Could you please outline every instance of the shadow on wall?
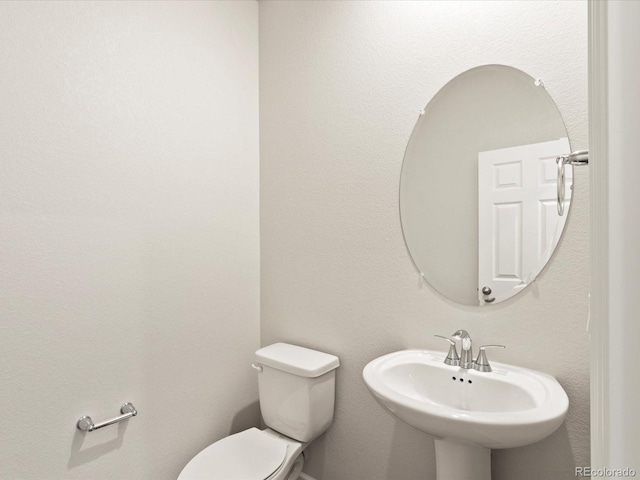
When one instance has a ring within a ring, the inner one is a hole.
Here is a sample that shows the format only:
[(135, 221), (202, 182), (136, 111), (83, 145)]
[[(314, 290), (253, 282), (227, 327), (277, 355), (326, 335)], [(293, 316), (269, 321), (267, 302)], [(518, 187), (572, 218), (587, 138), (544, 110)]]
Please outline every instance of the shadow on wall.
[[(114, 427), (110, 427), (92, 432), (84, 432), (76, 429), (71, 446), (71, 450), (66, 469), (71, 470), (79, 466), (92, 462), (109, 453), (120, 449), (123, 443), (126, 430), (127, 430), (129, 422), (125, 421)], [(234, 416), (229, 427), (228, 435), (240, 432), (249, 428), (259, 426), (259, 402), (256, 401), (240, 409)]]
[(535, 471), (528, 470), (526, 474), (528, 479), (535, 480), (568, 480), (576, 478), (575, 473), (576, 462), (572, 450), (566, 421), (554, 433), (544, 440), (528, 446), (508, 449), (498, 449), (492, 450), (492, 477), (497, 480), (514, 478), (519, 476), (524, 465), (531, 465), (531, 458), (544, 459), (544, 461), (538, 463)]
[[(129, 422), (127, 421), (117, 424), (117, 429), (109, 428), (92, 432), (84, 432), (77, 429), (73, 438), (71, 447), (71, 451), (67, 465), (67, 469), (70, 470), (74, 468), (93, 461), (108, 453), (119, 449), (122, 445), (127, 427)], [(112, 438), (114, 431), (118, 431), (116, 437)], [(91, 440), (87, 440), (87, 435), (91, 435)], [(105, 442), (104, 438), (111, 438)], [(85, 447), (85, 443), (91, 445)], [(111, 433), (111, 437), (107, 436)]]
[(261, 422), (260, 415), (259, 402), (257, 400), (243, 408), (234, 415), (229, 428), (229, 435), (235, 434), (252, 427), (260, 428)]
[[(326, 454), (326, 432), (313, 441), (313, 449), (309, 448), (305, 450), (305, 464), (304, 471), (308, 470), (313, 473), (311, 479), (324, 479), (324, 467), (328, 457)], [(310, 461), (312, 466), (310, 467)]]
[(435, 445), (433, 437), (410, 426), (394, 418), (393, 437), (389, 459), (387, 473), (387, 478), (393, 478), (399, 480), (414, 480), (417, 478), (436, 479), (435, 456)]
[[(522, 465), (527, 463), (527, 458), (531, 458), (532, 454), (537, 458), (544, 458), (544, 464), (539, 464), (536, 472), (527, 471), (527, 478), (538, 480), (565, 480), (575, 479), (575, 471), (576, 463), (573, 457), (568, 431), (565, 422), (560, 428), (544, 441), (528, 446), (517, 448), (492, 450), (492, 478), (497, 480), (519, 478), (521, 474)], [(436, 479), (436, 464), (434, 438), (396, 420), (393, 432), (392, 447), (389, 456), (389, 463), (386, 478), (401, 480), (413, 480), (417, 478)], [(406, 470), (411, 466), (411, 471)]]

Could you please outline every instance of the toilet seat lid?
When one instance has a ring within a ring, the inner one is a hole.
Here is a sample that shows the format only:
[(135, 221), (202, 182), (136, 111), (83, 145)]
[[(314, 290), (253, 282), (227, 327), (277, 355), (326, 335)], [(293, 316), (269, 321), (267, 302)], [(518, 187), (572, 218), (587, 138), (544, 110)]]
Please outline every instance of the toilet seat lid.
[(177, 480), (264, 480), (274, 473), (284, 462), (287, 449), (286, 443), (255, 428), (251, 428), (242, 432), (224, 438), (204, 449), (191, 460), (184, 468)]

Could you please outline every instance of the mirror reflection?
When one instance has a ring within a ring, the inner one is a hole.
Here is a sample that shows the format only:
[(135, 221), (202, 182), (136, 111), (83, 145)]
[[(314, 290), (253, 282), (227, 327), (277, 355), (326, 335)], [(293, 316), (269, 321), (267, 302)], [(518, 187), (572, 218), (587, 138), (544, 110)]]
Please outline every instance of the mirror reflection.
[[(566, 217), (557, 214), (557, 174), (556, 157), (571, 151), (565, 126), (558, 110), (542, 82), (515, 68), (499, 65), (485, 65), (465, 72), (451, 80), (433, 98), (421, 114), (411, 135), (406, 151), (401, 174), (400, 203), (401, 221), (407, 247), (416, 266), (433, 288), (446, 297), (461, 304), (481, 306), (499, 303), (520, 292), (534, 280), (550, 259), (563, 231)], [(565, 180), (565, 209), (569, 207), (571, 196), (572, 168), (567, 168)]]

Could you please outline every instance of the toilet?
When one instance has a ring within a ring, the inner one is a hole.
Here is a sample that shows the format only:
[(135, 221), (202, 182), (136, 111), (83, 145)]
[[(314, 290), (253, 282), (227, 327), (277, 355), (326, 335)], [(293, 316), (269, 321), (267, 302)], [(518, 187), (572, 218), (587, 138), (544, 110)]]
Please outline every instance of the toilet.
[(267, 429), (251, 428), (219, 440), (198, 453), (183, 469), (177, 480), (297, 480), (304, 466), (303, 451), (311, 442), (328, 429), (333, 420), (335, 393), (335, 370), (340, 364), (337, 356), (285, 343), (277, 343), (258, 350), (252, 367), (258, 371), (259, 398), (262, 416)]

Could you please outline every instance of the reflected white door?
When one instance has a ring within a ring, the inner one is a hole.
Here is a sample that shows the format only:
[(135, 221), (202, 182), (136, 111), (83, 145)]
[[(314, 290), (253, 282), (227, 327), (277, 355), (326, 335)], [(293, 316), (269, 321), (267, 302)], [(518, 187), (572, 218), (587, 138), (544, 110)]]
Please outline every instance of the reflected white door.
[[(478, 221), (479, 274), (478, 295), (480, 305), (510, 298), (532, 281), (547, 262), (560, 235), (567, 215), (561, 217), (557, 214), (556, 195), (557, 177), (556, 156), (570, 152), (570, 147), (567, 137), (553, 141), (482, 152), (478, 156)], [(566, 168), (565, 198), (570, 199), (572, 168)], [(489, 295), (482, 292), (485, 287), (492, 291)]]

